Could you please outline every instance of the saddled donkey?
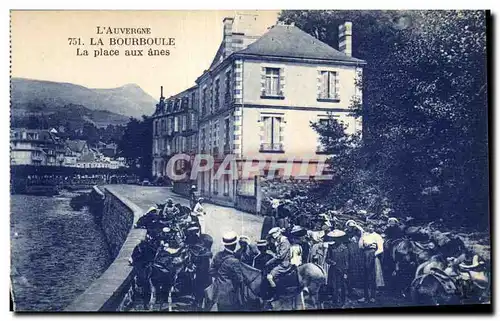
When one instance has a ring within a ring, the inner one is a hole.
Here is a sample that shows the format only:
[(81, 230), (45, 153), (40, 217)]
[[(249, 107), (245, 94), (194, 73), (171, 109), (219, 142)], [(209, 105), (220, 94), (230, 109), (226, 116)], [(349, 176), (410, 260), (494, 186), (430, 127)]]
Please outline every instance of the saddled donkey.
[(414, 280), (411, 286), (414, 303), (419, 304), (431, 304), (436, 305), (443, 304), (476, 303), (489, 301), (489, 276), (488, 265), (475, 254), (471, 265), (464, 264), (465, 258), (465, 253), (456, 258), (450, 257), (445, 258), (441, 255), (434, 256), (429, 260), (421, 264), (417, 269)]
[(134, 268), (134, 274), (133, 297), (141, 296), (139, 298), (143, 300), (144, 309), (148, 309), (150, 304), (151, 296), (151, 289), (149, 281), (151, 274), (151, 267), (155, 258), (157, 250), (151, 237), (147, 235), (145, 240), (141, 241), (134, 249), (131, 257), (129, 261)]
[(166, 298), (168, 305), (168, 310), (172, 312), (172, 295), (178, 280), (179, 273), (184, 270), (185, 270), (188, 263), (188, 253), (187, 248), (183, 247), (177, 248), (166, 248), (160, 247), (157, 253), (151, 268), (150, 278), (151, 296), (148, 308), (150, 311), (153, 307), (153, 304), (159, 303), (160, 309)]
[[(318, 309), (319, 292), (320, 288), (326, 283), (326, 276), (323, 270), (315, 264), (311, 263), (306, 263), (297, 267), (298, 281), (298, 290), (290, 305), (286, 305), (291, 300), (281, 299), (278, 292), (277, 300), (272, 302), (272, 307), (277, 310), (290, 309), (298, 309), (296, 302), (299, 295), (301, 298), (302, 308), (305, 309), (305, 304), (302, 293), (306, 292), (311, 299), (314, 308)], [(244, 305), (250, 310), (254, 309), (259, 311), (263, 307), (262, 303), (268, 288), (268, 282), (261, 271), (241, 262), (245, 288), (244, 293)]]

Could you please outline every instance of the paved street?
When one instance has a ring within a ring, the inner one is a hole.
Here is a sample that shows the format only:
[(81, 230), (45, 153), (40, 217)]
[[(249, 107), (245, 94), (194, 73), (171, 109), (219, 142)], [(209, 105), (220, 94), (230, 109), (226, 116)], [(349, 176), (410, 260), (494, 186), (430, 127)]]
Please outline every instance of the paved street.
[[(208, 213), (205, 219), (207, 232), (206, 233), (212, 236), (214, 240), (213, 252), (215, 253), (222, 248), (221, 240), (222, 236), (225, 232), (233, 230), (240, 235), (246, 235), (254, 240), (258, 240), (262, 226), (263, 218), (258, 216), (246, 213), (233, 208), (220, 206), (208, 203), (203, 205)], [(172, 198), (174, 203), (178, 202), (184, 205), (188, 205), (188, 200), (178, 195), (173, 193), (169, 187), (144, 186), (128, 185), (112, 185), (111, 188), (121, 195), (127, 198), (145, 211), (151, 206), (164, 201), (168, 198)]]

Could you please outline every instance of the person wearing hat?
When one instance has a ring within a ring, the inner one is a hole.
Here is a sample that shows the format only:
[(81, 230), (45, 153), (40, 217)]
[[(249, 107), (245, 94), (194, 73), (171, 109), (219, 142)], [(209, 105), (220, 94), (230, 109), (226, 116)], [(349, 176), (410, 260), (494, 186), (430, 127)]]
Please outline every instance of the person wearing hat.
[(327, 275), (328, 277), (327, 282), (329, 291), (332, 298), (331, 302), (334, 304), (334, 307), (342, 307), (345, 303), (348, 284), (349, 258), (349, 250), (346, 245), (347, 237), (346, 233), (341, 230), (335, 229), (324, 236), (324, 241), (329, 244), (327, 253), (326, 262), (329, 268)]
[(191, 222), (186, 230), (185, 243), (189, 247), (191, 254), (191, 261), (192, 265), (191, 267), (194, 271), (196, 276), (193, 280), (193, 289), (195, 296), (197, 308), (202, 306), (204, 294), (204, 289), (211, 285), (212, 279), (209, 273), (210, 268), (210, 264), (213, 254), (211, 250), (211, 243), (207, 245), (207, 241), (212, 241), (211, 237), (206, 234), (200, 235), (198, 224)]
[(259, 254), (258, 250), (255, 245), (251, 241), (249, 237), (242, 234), (239, 238), (239, 243), (240, 247), (236, 250), (235, 254), (236, 258), (240, 260), (241, 262), (251, 266), (253, 262), (255, 256)]
[(158, 208), (153, 206), (149, 208), (147, 212), (141, 217), (138, 220), (134, 226), (136, 228), (142, 228), (151, 229), (158, 219), (159, 219)]
[(350, 268), (348, 272), (349, 287), (348, 290), (350, 296), (355, 294), (352, 288), (364, 288), (364, 270), (363, 266), (364, 262), (364, 252), (359, 247), (359, 240), (364, 232), (364, 230), (356, 221), (352, 220), (348, 220), (345, 224), (345, 231), (347, 235), (347, 239), (346, 245), (349, 250), (350, 257), (349, 258), (349, 266)]
[(366, 228), (359, 241), (359, 247), (363, 250), (364, 256), (364, 262), (363, 266), (364, 270), (364, 297), (358, 301), (363, 302), (368, 301), (375, 302), (376, 291), (377, 287), (382, 287), (385, 285), (383, 275), (381, 263), (381, 259), (384, 249), (384, 241), (380, 235), (374, 231), (374, 227), (373, 224), (367, 224)]
[(212, 293), (210, 301), (217, 304), (218, 311), (237, 311), (241, 310), (242, 306), (241, 294), (243, 282), (243, 277), (241, 267), (241, 263), (235, 256), (235, 252), (239, 237), (235, 232), (231, 231), (226, 233), (223, 235), (222, 242), (224, 249), (215, 255), (208, 273), (214, 278), (212, 290), (207, 293)]
[(194, 245), (200, 243), (200, 229), (197, 223), (191, 222), (186, 229), (185, 242), (188, 245)]
[(387, 222), (387, 224), (386, 228), (384, 232), (385, 235), (388, 240), (395, 240), (403, 237), (404, 235), (403, 229), (401, 228), (400, 223), (398, 219), (393, 217), (390, 217)]
[(204, 201), (204, 199), (200, 197), (201, 198), (198, 198), (197, 202), (194, 208), (191, 213), (192, 221), (197, 222), (200, 226), (200, 230), (201, 234), (206, 232), (205, 225), (205, 215), (207, 214), (205, 210), (202, 205)]
[(162, 214), (162, 218), (169, 221), (174, 220), (177, 215), (178, 209), (174, 206), (173, 201), (170, 197), (166, 202), (163, 209)]
[(192, 185), (190, 189), (189, 195), (190, 205), (190, 209), (193, 210), (197, 202), (196, 191), (196, 185)]
[(260, 253), (256, 256), (254, 258), (252, 265), (255, 268), (262, 271), (265, 267), (267, 262), (271, 260), (274, 256), (271, 251), (268, 250), (268, 243), (267, 241), (263, 239), (264, 240), (259, 240), (257, 243), (257, 248), (259, 252)]
[(304, 253), (302, 245), (304, 236), (307, 235), (307, 230), (306, 230), (300, 226), (296, 225), (291, 228), (290, 234), (290, 238), (289, 238), (291, 245), (291, 264), (297, 266), (301, 265), (306, 260), (304, 260), (307, 256), (304, 257)]
[(290, 250), (291, 246), (287, 238), (281, 233), (281, 229), (279, 227), (275, 227), (270, 230), (268, 234), (271, 240), (275, 243), (276, 253), (275, 257), (266, 263), (266, 267), (270, 267), (276, 265), (269, 273), (267, 276), (267, 278), (271, 287), (276, 287), (275, 280), (281, 275), (289, 271), (290, 268), (291, 252)]

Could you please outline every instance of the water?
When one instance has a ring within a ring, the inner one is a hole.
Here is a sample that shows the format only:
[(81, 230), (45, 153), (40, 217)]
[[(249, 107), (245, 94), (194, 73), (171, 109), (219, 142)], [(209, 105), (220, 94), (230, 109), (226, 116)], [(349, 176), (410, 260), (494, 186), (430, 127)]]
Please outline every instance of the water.
[(11, 196), (11, 277), (16, 311), (59, 311), (64, 309), (96, 279), (101, 275), (111, 262), (106, 242), (102, 231), (89, 212), (85, 209), (81, 211), (73, 211), (69, 204), (71, 197), (78, 194), (66, 193), (55, 197), (16, 195)]

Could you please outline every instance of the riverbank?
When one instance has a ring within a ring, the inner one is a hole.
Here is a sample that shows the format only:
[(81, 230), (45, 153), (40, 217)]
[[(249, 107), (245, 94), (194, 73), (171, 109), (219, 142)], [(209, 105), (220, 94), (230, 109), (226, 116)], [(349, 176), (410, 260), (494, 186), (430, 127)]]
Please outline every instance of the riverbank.
[(131, 285), (133, 268), (129, 263), (129, 259), (135, 246), (145, 237), (146, 230), (132, 228), (139, 217), (143, 215), (143, 210), (126, 198), (115, 191), (113, 185), (100, 188), (95, 187), (89, 197), (90, 204), (93, 214), (103, 229), (113, 260), (109, 268), (64, 310), (71, 312), (112, 311), (122, 311), (129, 300), (129, 292)]
[(11, 237), (11, 281), (15, 311), (61, 311), (79, 295), (84, 292), (86, 288), (104, 272), (111, 262), (107, 241), (100, 227), (86, 208), (76, 211), (71, 208), (70, 201), (78, 193), (64, 192), (60, 195), (55, 197), (24, 195), (11, 195), (10, 231)]

